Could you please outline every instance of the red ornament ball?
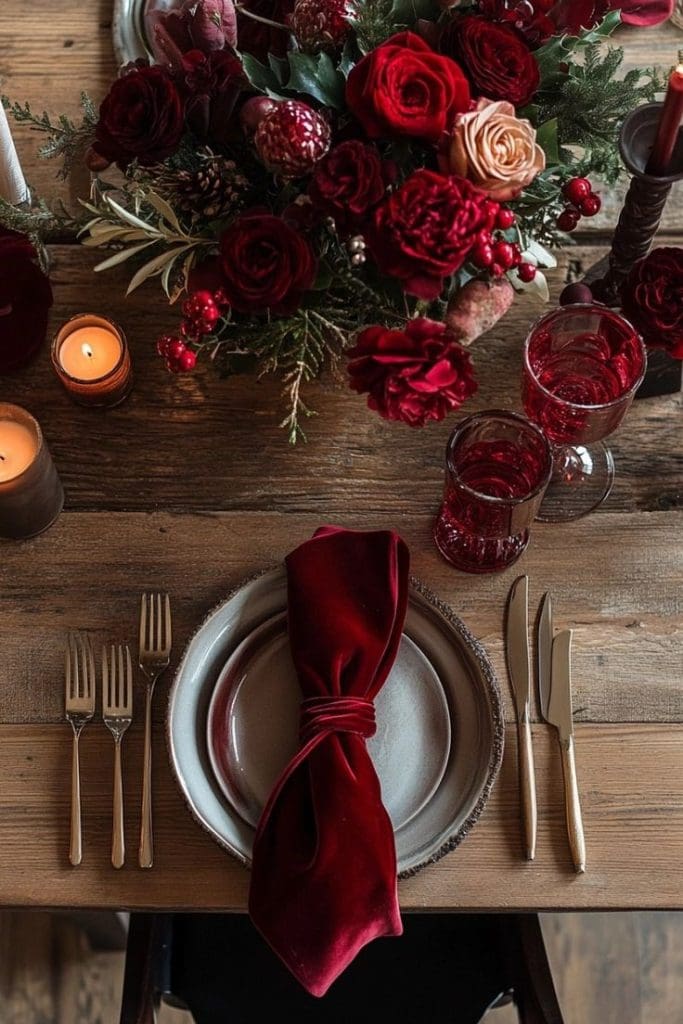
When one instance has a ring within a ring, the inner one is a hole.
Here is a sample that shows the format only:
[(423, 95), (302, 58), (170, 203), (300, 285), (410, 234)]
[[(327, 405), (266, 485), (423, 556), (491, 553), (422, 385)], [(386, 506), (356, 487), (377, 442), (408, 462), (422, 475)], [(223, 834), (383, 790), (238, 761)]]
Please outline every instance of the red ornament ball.
[(574, 282), (566, 286), (561, 293), (559, 298), (559, 302), (561, 306), (569, 305), (579, 303), (589, 303), (593, 302), (593, 295), (591, 289), (587, 284), (580, 282)]
[(585, 178), (578, 177), (571, 179), (564, 184), (562, 191), (564, 196), (569, 202), (574, 204), (578, 207), (584, 199), (588, 197), (592, 192), (592, 187), (590, 181)]
[(329, 149), (331, 136), (330, 127), (326, 119), (306, 104), (295, 99), (278, 103), (259, 123), (254, 134), (254, 143), (259, 157), (268, 169), (285, 177), (296, 177), (309, 173)]
[(324, 50), (337, 50), (342, 46), (352, 29), (348, 19), (353, 17), (356, 12), (356, 6), (353, 0), (297, 0), (288, 21), (299, 45), (306, 51), (313, 52)]
[(591, 193), (579, 203), (579, 210), (581, 214), (587, 217), (595, 216), (601, 208), (601, 200), (598, 194)]
[(580, 218), (579, 212), (571, 208), (567, 208), (557, 217), (557, 226), (561, 231), (570, 232), (576, 228)]
[(532, 264), (527, 262), (521, 262), (517, 268), (518, 275), (521, 281), (525, 283), (530, 283), (535, 279), (537, 271), (536, 267)]
[(516, 223), (516, 217), (513, 211), (506, 207), (500, 207), (497, 213), (495, 227), (499, 230), (504, 231), (509, 229)]

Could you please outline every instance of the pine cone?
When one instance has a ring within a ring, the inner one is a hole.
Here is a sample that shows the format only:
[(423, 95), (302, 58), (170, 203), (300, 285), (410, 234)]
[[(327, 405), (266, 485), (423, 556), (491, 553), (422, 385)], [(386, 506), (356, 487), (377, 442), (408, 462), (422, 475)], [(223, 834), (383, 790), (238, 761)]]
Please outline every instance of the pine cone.
[(196, 171), (180, 171), (176, 178), (176, 193), (178, 206), (182, 212), (209, 219), (217, 218), (235, 209), (241, 201), (241, 193), (248, 184), (246, 178), (239, 174), (234, 162), (220, 157), (211, 157), (203, 162)]
[(323, 50), (333, 51), (340, 49), (352, 29), (348, 19), (353, 17), (357, 12), (355, 0), (297, 0), (294, 9), (288, 20), (298, 42), (305, 51), (316, 52)]
[(261, 160), (268, 169), (285, 177), (298, 177), (311, 171), (315, 165), (325, 154), (329, 148), (331, 135), (330, 127), (326, 119), (302, 101), (288, 100), (279, 103), (259, 121), (254, 137), (254, 145)]

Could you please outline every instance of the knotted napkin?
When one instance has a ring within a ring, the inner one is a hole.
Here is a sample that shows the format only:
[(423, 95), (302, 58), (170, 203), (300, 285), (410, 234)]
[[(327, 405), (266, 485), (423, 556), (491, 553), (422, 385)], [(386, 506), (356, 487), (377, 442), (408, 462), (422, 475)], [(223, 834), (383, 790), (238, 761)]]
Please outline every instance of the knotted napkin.
[(402, 934), (397, 891), (396, 854), (392, 824), (382, 802), (380, 785), (365, 742), (375, 732), (373, 700), (388, 676), (398, 650), (407, 604), (409, 554), (402, 539), (390, 531), (358, 532), (325, 526), (287, 557), (288, 591), (288, 625), (291, 651), (303, 694), (299, 750), (277, 781), (259, 821), (254, 844), (249, 906), (252, 922), (308, 992), (321, 997), (365, 944), (380, 936)]

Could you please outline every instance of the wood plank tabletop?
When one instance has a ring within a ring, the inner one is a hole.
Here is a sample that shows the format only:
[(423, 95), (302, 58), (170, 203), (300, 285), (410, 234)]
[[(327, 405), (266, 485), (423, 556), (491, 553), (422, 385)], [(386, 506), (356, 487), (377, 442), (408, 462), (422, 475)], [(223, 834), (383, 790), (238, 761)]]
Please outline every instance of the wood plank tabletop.
[[(193, 821), (170, 772), (163, 735), (166, 695), (181, 650), (202, 617), (242, 579), (281, 558), (323, 523), (398, 530), (410, 545), (413, 571), (452, 606), (489, 652), (501, 685), (508, 723), (504, 766), (481, 820), (459, 848), (399, 887), (404, 909), (683, 908), (683, 469), (681, 394), (636, 402), (611, 443), (617, 464), (616, 486), (602, 509), (582, 521), (562, 526), (535, 524), (530, 546), (515, 568), (494, 577), (471, 577), (453, 571), (437, 554), (429, 532), (441, 492), (443, 452), (453, 420), (417, 431), (383, 422), (341, 383), (327, 376), (312, 386), (309, 398), (319, 414), (307, 423), (308, 444), (291, 449), (277, 426), (281, 411), (278, 384), (246, 377), (220, 381), (206, 367), (186, 378), (170, 377), (153, 350), (156, 336), (177, 320), (151, 284), (125, 300), (125, 272), (93, 277), (94, 254), (74, 245), (51, 247), (51, 274), (55, 296), (51, 327), (89, 306), (121, 323), (131, 344), (137, 385), (126, 404), (104, 413), (75, 406), (57, 384), (45, 349), (32, 367), (0, 381), (0, 399), (21, 403), (39, 418), (66, 488), (66, 511), (49, 531), (35, 540), (0, 546), (0, 905), (244, 909), (249, 875)], [(120, 873), (109, 867), (112, 743), (100, 720), (87, 727), (83, 741), (84, 862), (76, 871), (68, 863), (70, 733), (63, 720), (62, 650), (68, 629), (83, 628), (97, 641), (134, 640), (139, 594), (146, 588), (167, 588), (173, 603), (176, 643), (171, 667), (155, 700), (155, 867), (146, 873), (135, 866), (141, 783), (142, 717), (138, 715), (125, 741), (128, 863)], [(508, 588), (518, 572), (528, 572), (533, 611), (546, 588), (554, 593), (557, 625), (574, 629), (574, 692), (577, 756), (588, 851), (588, 872), (574, 877), (566, 844), (560, 765), (551, 731), (534, 717), (540, 836), (535, 864), (523, 862), (520, 836), (514, 719), (503, 656), (503, 609)], [(101, 98), (113, 73), (110, 0), (23, 3), (5, 0), (0, 25), (1, 91), (49, 110), (74, 112), (80, 87)], [(519, 408), (520, 359), (524, 335), (543, 307), (524, 298), (472, 351), (481, 387), (466, 409)], [(616, 209), (561, 256), (551, 280), (553, 295), (605, 254)], [(620, 31), (628, 65), (672, 62), (683, 36), (669, 23), (652, 32)], [(49, 181), (54, 168), (36, 162), (28, 132), (15, 133), (27, 176), (44, 192), (70, 194)], [(681, 229), (679, 189), (663, 221), (663, 237), (674, 239)]]

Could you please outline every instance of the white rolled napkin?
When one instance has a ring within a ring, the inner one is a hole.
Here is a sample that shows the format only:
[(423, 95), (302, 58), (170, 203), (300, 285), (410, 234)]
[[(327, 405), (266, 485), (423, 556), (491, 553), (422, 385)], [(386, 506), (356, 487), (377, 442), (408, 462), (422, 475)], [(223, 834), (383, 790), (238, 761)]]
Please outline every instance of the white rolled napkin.
[(30, 194), (22, 170), (3, 105), (0, 102), (0, 196), (12, 205), (18, 205), (29, 200)]

